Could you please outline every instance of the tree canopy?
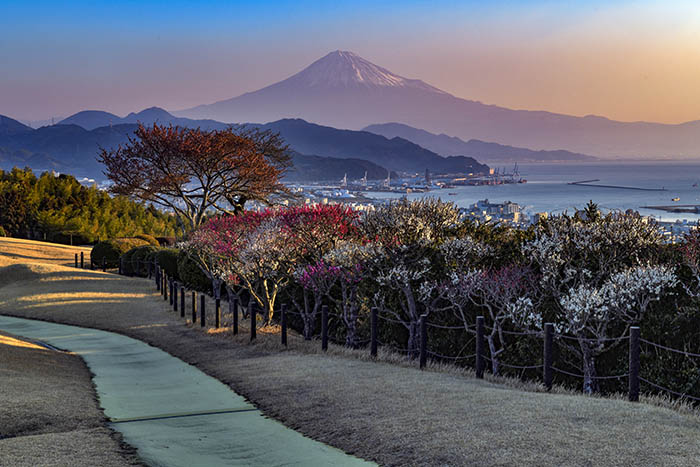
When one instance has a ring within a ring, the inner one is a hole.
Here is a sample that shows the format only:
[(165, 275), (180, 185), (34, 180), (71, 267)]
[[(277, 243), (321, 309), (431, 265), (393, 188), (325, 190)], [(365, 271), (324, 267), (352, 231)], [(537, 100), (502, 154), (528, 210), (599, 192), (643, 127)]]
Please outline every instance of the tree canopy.
[(246, 202), (254, 200), (269, 204), (273, 196), (288, 193), (280, 180), (290, 163), (286, 147), (278, 135), (254, 129), (232, 129), (207, 131), (154, 124), (151, 128), (140, 125), (128, 143), (113, 150), (102, 149), (98, 158), (106, 167), (105, 175), (114, 183), (111, 190), (115, 193), (159, 205), (175, 212), (181, 220), (183, 230), (193, 230), (200, 226), (210, 212), (236, 213), (242, 211)]
[(16, 168), (9, 172), (0, 171), (0, 226), (12, 237), (46, 240), (61, 243), (90, 243), (103, 239), (135, 235), (144, 233), (159, 236), (174, 236), (176, 224), (175, 217), (159, 211), (153, 207), (133, 202), (122, 196), (112, 197), (107, 193), (96, 188), (83, 186), (73, 176), (44, 173), (38, 178), (30, 169), (21, 170)]

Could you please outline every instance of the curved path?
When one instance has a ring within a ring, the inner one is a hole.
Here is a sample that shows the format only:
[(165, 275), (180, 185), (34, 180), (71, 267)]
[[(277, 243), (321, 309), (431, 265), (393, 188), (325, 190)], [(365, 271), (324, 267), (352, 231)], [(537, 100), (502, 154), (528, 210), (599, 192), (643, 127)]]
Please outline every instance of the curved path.
[(315, 466), (338, 466), (373, 465), (306, 437), (264, 416), (257, 409), (221, 382), (161, 350), (129, 337), (104, 331), (4, 316), (0, 316), (0, 329), (16, 335), (40, 341), (60, 349), (68, 350), (82, 357), (92, 372), (100, 404), (114, 429), (122, 433), (125, 441), (137, 449), (139, 455), (147, 464), (155, 466), (233, 465), (278, 466), (286, 465)]

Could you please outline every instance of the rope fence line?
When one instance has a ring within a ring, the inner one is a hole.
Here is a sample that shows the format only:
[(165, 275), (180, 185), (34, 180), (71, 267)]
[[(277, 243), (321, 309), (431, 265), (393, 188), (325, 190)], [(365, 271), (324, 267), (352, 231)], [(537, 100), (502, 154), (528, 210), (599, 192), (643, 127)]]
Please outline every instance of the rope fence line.
[[(544, 364), (534, 365), (528, 365), (524, 366), (508, 364), (504, 363), (505, 362), (498, 361), (498, 365), (501, 366), (508, 368), (525, 370), (530, 369), (536, 369), (543, 368)], [(488, 361), (493, 362), (491, 358), (484, 355), (483, 354), (482, 358)]]
[(427, 349), (427, 353), (430, 355), (441, 359), (457, 361), (460, 360), (472, 359), (472, 358), (476, 357), (476, 353), (468, 355), (462, 356), (449, 356), (441, 354), (428, 350)]
[(695, 401), (700, 401), (700, 398), (688, 395), (683, 393), (677, 392), (665, 387), (661, 386), (646, 379), (640, 376), (639, 379), (643, 382), (659, 390), (678, 396), (682, 398), (686, 398)]
[(443, 329), (448, 330), (465, 330), (476, 327), (475, 325), (465, 326), (449, 326), (439, 325), (432, 323), (427, 323), (427, 326), (433, 328)]
[[(594, 376), (590, 379), (597, 380), (601, 380), (620, 379), (629, 377), (629, 372), (621, 375), (601, 376)], [(579, 378), (585, 378), (585, 375), (572, 373), (552, 366), (552, 369), (557, 372), (573, 377)]]
[(378, 315), (378, 318), (384, 321), (390, 322), (392, 323), (404, 325), (405, 323), (405, 322), (398, 320), (385, 317), (381, 315)]
[[(575, 378), (586, 378), (583, 374), (570, 372), (552, 365), (552, 343), (554, 339), (566, 339), (575, 341), (598, 342), (614, 342), (629, 341), (629, 372), (623, 374), (591, 377), (592, 380), (617, 380), (629, 378), (629, 401), (639, 401), (639, 381), (643, 382), (655, 389), (678, 397), (700, 402), (700, 398), (676, 391), (648, 380), (639, 375), (640, 364), (640, 343), (682, 355), (689, 358), (700, 358), (700, 354), (672, 348), (641, 338), (639, 327), (631, 327), (629, 335), (613, 338), (582, 338), (553, 332), (554, 324), (546, 323), (543, 331), (529, 331), (519, 332), (499, 329), (503, 334), (544, 338), (544, 356), (543, 363), (534, 365), (516, 365), (499, 361), (500, 367), (518, 370), (542, 370), (545, 388), (552, 389), (552, 372)], [(410, 349), (380, 342), (376, 325), (378, 320), (405, 326), (407, 322), (379, 315), (378, 310), (372, 309), (372, 336), (368, 339), (358, 339), (353, 346), (359, 348), (371, 344), (371, 356), (376, 357), (376, 347), (380, 345), (390, 351), (406, 355), (411, 354), (420, 364), (421, 369), (425, 368), (428, 355), (436, 359), (455, 362), (476, 359), (476, 378), (483, 378), (485, 363), (494, 361), (487, 354), (488, 348), (484, 345), (486, 338), (485, 330), (493, 331), (493, 327), (484, 326), (484, 317), (477, 317), (475, 338), (470, 339), (470, 342), (476, 340), (476, 352), (468, 355), (446, 355), (427, 349), (427, 328), (469, 331), (471, 326), (450, 326), (431, 323), (427, 323), (427, 316), (423, 315), (418, 322), (420, 332), (417, 336), (420, 343), (419, 348)], [(172, 289), (173, 280), (157, 264), (153, 270), (156, 285), (167, 302), (168, 296), (176, 298), (178, 289), (184, 289), (183, 284), (175, 282)], [(322, 349), (327, 351), (329, 341), (339, 345), (346, 345), (346, 341), (328, 334), (328, 317), (341, 318), (342, 313), (330, 313), (327, 306), (323, 306), (322, 310), (314, 314), (316, 319), (320, 316), (325, 319), (320, 339), (315, 335), (313, 341), (321, 340), (323, 344)], [(302, 316), (306, 313), (288, 310), (284, 304), (280, 313), (283, 323), (288, 316)], [(255, 332), (264, 326), (258, 321), (256, 326), (251, 328), (251, 341), (255, 340)], [(192, 323), (196, 323), (194, 301), (194, 296), (201, 292), (190, 291), (193, 295)], [(283, 343), (286, 347), (286, 324), (282, 325)], [(256, 315), (264, 316), (259, 306), (253, 305)], [(307, 340), (292, 333), (291, 337), (298, 341)], [(236, 309), (235, 316), (246, 307), (241, 306)], [(171, 301), (171, 306), (178, 312), (177, 305)], [(228, 315), (225, 311), (221, 310), (221, 318)], [(204, 299), (204, 293), (199, 296)], [(233, 298), (240, 304), (239, 299)]]
[(619, 341), (628, 340), (630, 336), (623, 336), (615, 338), (581, 338), (574, 336), (568, 336), (563, 334), (555, 333), (554, 336), (555, 338), (566, 339), (575, 341), (594, 342), (604, 342)]
[(645, 339), (640, 339), (641, 342), (645, 343), (657, 348), (668, 351), (680, 354), (690, 358), (700, 358), (700, 354), (689, 352), (671, 348), (663, 345), (652, 342)]

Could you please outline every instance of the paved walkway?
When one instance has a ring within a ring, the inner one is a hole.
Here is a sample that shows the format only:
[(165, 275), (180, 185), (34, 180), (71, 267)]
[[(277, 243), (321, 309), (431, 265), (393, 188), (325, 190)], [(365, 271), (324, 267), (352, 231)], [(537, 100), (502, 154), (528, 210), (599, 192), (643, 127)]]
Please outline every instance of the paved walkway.
[(257, 409), (221, 382), (161, 350), (134, 339), (110, 332), (10, 317), (0, 316), (0, 329), (16, 335), (40, 341), (60, 349), (71, 351), (81, 356), (92, 371), (100, 403), (113, 428), (122, 433), (126, 442), (138, 449), (138, 454), (147, 464), (155, 466), (205, 466), (228, 465), (273, 466), (349, 466), (372, 465), (300, 434), (273, 420), (265, 418)]

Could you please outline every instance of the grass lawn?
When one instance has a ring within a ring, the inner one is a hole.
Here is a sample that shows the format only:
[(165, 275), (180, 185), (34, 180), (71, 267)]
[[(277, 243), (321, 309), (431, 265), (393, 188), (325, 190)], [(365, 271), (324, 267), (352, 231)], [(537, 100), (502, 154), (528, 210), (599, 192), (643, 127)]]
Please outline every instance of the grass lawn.
[(3, 402), (0, 411), (0, 465), (15, 466), (64, 465), (126, 466), (135, 464), (138, 460), (130, 449), (121, 445), (121, 436), (104, 427), (104, 416), (98, 406), (89, 371), (79, 356), (45, 349), (0, 332), (0, 398)]
[[(646, 404), (568, 394), (550, 394), (524, 390), (434, 368), (424, 372), (405, 364), (388, 363), (397, 356), (384, 355), (382, 362), (369, 361), (366, 351), (354, 352), (332, 346), (327, 354), (320, 353), (320, 344), (290, 337), (289, 350), (282, 349), (275, 333), (259, 333), (256, 344), (250, 345), (244, 329), (235, 339), (228, 328), (207, 331), (180, 320), (157, 293), (150, 281), (53, 265), (21, 264), (8, 256), (0, 270), (0, 313), (116, 331), (149, 342), (190, 363), (222, 381), (260, 407), (264, 412), (307, 435), (364, 458), (388, 465), (571, 465), (575, 466), (626, 465), (700, 466), (700, 417)], [(0, 242), (0, 267), (4, 247)]]

